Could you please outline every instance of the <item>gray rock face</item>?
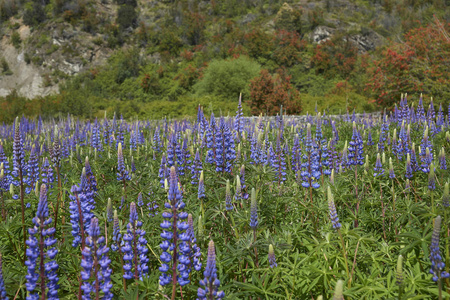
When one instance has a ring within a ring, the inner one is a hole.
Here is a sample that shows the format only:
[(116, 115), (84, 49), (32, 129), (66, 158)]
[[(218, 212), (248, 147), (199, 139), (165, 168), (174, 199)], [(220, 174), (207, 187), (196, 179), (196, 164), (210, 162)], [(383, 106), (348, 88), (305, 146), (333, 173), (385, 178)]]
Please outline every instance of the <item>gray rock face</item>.
[(315, 43), (319, 43), (319, 44), (328, 40), (331, 39), (331, 38), (335, 31), (335, 30), (336, 29), (325, 26), (319, 26), (315, 28), (311, 34), (311, 38)]
[(31, 64), (27, 64), (24, 59), (24, 51), (17, 51), (8, 41), (5, 36), (0, 44), (0, 51), (7, 62), (13, 75), (0, 75), (0, 96), (7, 96), (15, 89), (19, 95), (29, 98), (34, 98), (40, 96), (44, 96), (58, 92), (58, 87), (54, 86), (44, 87), (44, 79), (38, 67)]

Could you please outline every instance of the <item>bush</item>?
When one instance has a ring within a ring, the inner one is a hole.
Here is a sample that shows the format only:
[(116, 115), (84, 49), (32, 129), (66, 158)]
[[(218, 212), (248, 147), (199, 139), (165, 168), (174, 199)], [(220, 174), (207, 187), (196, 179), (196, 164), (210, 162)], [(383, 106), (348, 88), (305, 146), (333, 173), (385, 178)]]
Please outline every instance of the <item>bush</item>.
[(134, 7), (130, 5), (123, 5), (119, 8), (116, 22), (122, 30), (126, 29), (130, 27), (132, 28), (136, 28), (137, 24), (137, 14)]
[(244, 99), (249, 97), (250, 93), (249, 86), (250, 80), (258, 75), (261, 67), (258, 63), (246, 57), (241, 56), (240, 58), (229, 60), (213, 60), (206, 69), (203, 78), (194, 87), (194, 91), (199, 95), (210, 95), (218, 97), (220, 99), (238, 99), (240, 93), (243, 94)]
[(16, 31), (12, 33), (11, 38), (11, 42), (16, 49), (19, 49), (21, 46), (22, 41), (20, 37), (20, 34)]

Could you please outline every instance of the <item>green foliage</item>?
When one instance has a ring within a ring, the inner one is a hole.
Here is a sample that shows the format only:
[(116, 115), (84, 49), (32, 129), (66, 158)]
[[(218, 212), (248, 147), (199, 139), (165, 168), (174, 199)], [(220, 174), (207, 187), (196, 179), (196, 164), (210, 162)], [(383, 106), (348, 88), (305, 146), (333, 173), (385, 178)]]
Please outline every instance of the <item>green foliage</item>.
[(35, 26), (40, 24), (46, 20), (46, 13), (44, 9), (44, 7), (41, 2), (37, 1), (33, 1), (33, 2), (27, 4), (27, 6), (25, 9), (23, 16), (23, 20), (24, 24), (31, 26)]
[(280, 9), (277, 14), (275, 20), (275, 28), (279, 30), (283, 30), (291, 32), (295, 31), (301, 34), (301, 20), (302, 12), (296, 9), (294, 10), (289, 4), (285, 2)]
[(137, 14), (135, 9), (134, 6), (130, 5), (121, 5), (118, 10), (118, 12), (116, 22), (122, 30), (124, 30), (128, 28), (133, 28), (137, 27)]
[(16, 31), (15, 30), (11, 36), (11, 42), (16, 49), (19, 49), (21, 46), (22, 41), (20, 37), (20, 34)]
[(260, 65), (247, 57), (242, 56), (236, 59), (226, 60), (215, 60), (211, 62), (205, 70), (203, 77), (194, 87), (194, 90), (199, 96), (210, 95), (226, 100), (237, 99), (240, 93), (242, 93), (245, 100), (249, 95), (249, 88), (250, 80), (258, 75), (260, 69)]

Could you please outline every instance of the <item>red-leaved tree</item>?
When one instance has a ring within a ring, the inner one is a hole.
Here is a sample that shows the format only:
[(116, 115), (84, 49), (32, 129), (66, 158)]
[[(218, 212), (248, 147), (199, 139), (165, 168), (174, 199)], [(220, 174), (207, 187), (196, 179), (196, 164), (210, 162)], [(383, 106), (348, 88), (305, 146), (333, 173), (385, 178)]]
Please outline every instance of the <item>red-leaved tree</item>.
[(285, 69), (281, 69), (277, 70), (277, 74), (273, 76), (267, 70), (263, 69), (260, 73), (260, 75), (252, 80), (250, 86), (250, 99), (249, 104), (252, 114), (256, 115), (261, 113), (271, 115), (277, 114), (280, 110), (280, 106), (282, 105), (287, 114), (297, 114), (301, 112), (301, 106), (300, 93), (290, 84), (291, 76), (287, 75)]

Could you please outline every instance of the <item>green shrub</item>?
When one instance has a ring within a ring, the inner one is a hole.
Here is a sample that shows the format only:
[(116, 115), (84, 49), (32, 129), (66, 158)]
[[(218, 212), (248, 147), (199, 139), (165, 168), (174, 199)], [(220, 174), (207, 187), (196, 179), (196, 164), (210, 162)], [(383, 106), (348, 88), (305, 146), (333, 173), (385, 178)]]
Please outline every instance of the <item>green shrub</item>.
[(16, 49), (19, 49), (21, 46), (22, 41), (20, 37), (20, 34), (16, 31), (14, 31), (11, 36), (11, 42)]
[(236, 59), (226, 60), (213, 60), (205, 70), (203, 78), (193, 87), (197, 95), (202, 96), (209, 95), (214, 96), (222, 100), (233, 100), (238, 99), (240, 93), (243, 94), (244, 99), (248, 99), (249, 95), (249, 88), (250, 80), (259, 74), (261, 67), (257, 62), (247, 57), (242, 56)]

